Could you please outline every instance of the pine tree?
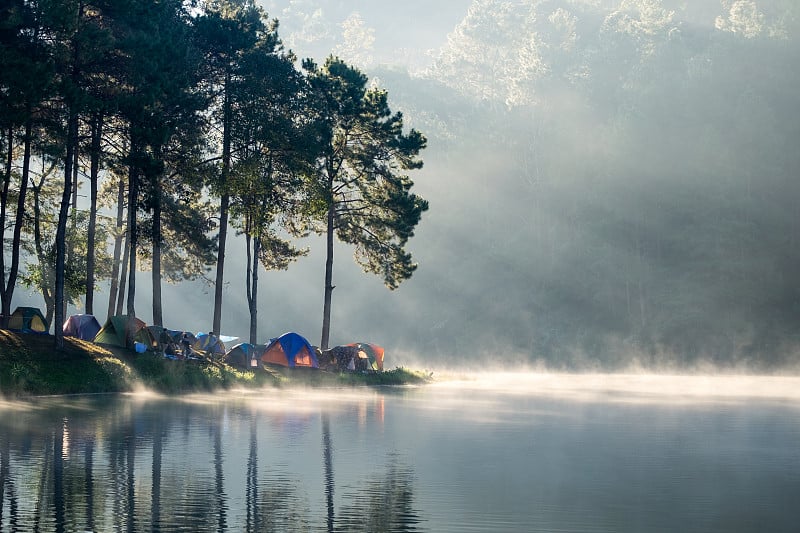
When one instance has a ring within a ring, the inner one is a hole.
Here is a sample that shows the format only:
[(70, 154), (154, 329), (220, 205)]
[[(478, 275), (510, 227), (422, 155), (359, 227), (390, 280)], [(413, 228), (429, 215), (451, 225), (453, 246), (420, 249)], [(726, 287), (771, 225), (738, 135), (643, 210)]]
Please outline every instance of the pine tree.
[(402, 281), (411, 277), (417, 266), (404, 248), (429, 203), (411, 191), (414, 182), (406, 175), (406, 171), (421, 168), (423, 162), (416, 157), (426, 144), (425, 136), (413, 129), (407, 134), (403, 134), (403, 117), (401, 113), (392, 113), (388, 105), (388, 93), (384, 90), (367, 87), (367, 77), (360, 71), (331, 56), (321, 69), (310, 60), (304, 63), (315, 98), (320, 119), (325, 126), (325, 140), (312, 185), (315, 192), (314, 213), (319, 223), (315, 229), (326, 236), (326, 264), (321, 348), (327, 349), (329, 340), (333, 269), (334, 238), (354, 246), (356, 261), (365, 272), (381, 275), (388, 289), (396, 289)]

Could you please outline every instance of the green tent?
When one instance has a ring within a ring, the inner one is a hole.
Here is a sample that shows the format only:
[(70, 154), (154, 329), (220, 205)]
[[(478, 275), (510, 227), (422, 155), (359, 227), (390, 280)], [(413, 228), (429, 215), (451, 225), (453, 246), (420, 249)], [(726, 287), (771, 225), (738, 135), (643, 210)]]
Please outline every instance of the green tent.
[[(127, 315), (115, 315), (108, 318), (105, 324), (94, 338), (95, 343), (112, 345), (122, 347), (126, 347), (125, 328), (127, 321)], [(134, 317), (134, 337), (142, 329), (146, 327), (145, 323), (139, 319)]]
[(17, 307), (10, 317), (8, 324), (9, 329), (30, 333), (47, 333), (49, 330), (49, 326), (42, 312), (38, 308), (32, 307)]

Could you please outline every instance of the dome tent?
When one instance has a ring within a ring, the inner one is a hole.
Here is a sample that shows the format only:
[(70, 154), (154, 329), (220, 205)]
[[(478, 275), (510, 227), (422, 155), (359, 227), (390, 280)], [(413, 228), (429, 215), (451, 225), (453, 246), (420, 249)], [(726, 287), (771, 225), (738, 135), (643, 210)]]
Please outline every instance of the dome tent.
[[(95, 343), (112, 345), (122, 347), (126, 347), (125, 329), (128, 319), (127, 315), (115, 315), (109, 317), (94, 339)], [(146, 323), (135, 317), (133, 319), (133, 328), (134, 336), (142, 329), (146, 327)]]
[(231, 366), (241, 369), (248, 369), (254, 367), (258, 367), (258, 361), (265, 348), (265, 345), (255, 345), (248, 343), (241, 343), (234, 346), (227, 352), (223, 358), (223, 362)]
[(95, 338), (101, 327), (95, 316), (90, 314), (73, 314), (64, 323), (62, 328), (64, 336), (69, 336), (91, 341)]
[[(348, 346), (356, 348), (357, 352), (356, 355), (360, 360), (367, 359), (366, 365), (368, 370), (379, 371), (383, 371), (384, 365), (384, 348), (378, 345), (371, 343), (363, 343), (362, 342), (349, 344)], [(355, 365), (358, 369), (358, 364)]]
[(8, 323), (8, 329), (19, 331), (26, 333), (47, 333), (49, 330), (49, 325), (46, 320), (40, 309), (33, 307), (17, 307), (10, 317)]
[(315, 351), (308, 341), (299, 334), (292, 332), (287, 332), (280, 336), (271, 340), (261, 356), (261, 361), (265, 364), (270, 364), (293, 368), (296, 367), (302, 367), (319, 368), (319, 364), (317, 360)]

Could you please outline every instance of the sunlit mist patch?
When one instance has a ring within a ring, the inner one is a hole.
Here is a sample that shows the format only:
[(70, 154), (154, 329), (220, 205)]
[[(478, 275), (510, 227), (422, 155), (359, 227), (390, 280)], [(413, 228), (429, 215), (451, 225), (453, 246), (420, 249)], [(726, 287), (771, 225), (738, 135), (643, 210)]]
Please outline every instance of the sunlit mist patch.
[(504, 373), (476, 373), (455, 375), (440, 375), (438, 381), (430, 386), (437, 389), (455, 391), (484, 391), (496, 393), (550, 397), (580, 401), (597, 401), (619, 403), (673, 403), (742, 402), (750, 400), (769, 400), (800, 404), (800, 377), (790, 376), (703, 375), (625, 374)]
[(284, 413), (282, 412), (307, 413), (324, 411), (329, 412), (368, 402), (380, 401), (382, 394), (374, 389), (328, 388), (324, 389), (302, 388), (288, 388), (286, 389), (269, 389), (257, 390), (239, 389), (210, 394), (192, 394), (181, 397), (180, 401), (193, 404), (208, 405), (217, 404), (221, 402), (245, 406), (255, 411)]

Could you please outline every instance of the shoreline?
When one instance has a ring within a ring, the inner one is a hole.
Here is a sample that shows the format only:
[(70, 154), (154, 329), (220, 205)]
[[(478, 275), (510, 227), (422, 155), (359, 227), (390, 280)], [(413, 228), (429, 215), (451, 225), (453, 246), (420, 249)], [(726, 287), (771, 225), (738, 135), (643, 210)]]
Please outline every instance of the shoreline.
[(0, 398), (13, 399), (65, 395), (114, 394), (133, 392), (143, 388), (157, 393), (171, 395), (228, 390), (235, 388), (254, 390), (295, 386), (329, 387), (344, 387), (423, 384), (432, 381), (432, 374), (402, 368), (376, 373), (333, 373), (320, 370), (269, 369), (239, 370), (222, 363), (208, 360), (191, 362), (168, 359), (153, 353), (136, 354), (132, 350), (89, 342), (72, 337), (65, 337), (65, 349), (57, 351), (53, 348), (54, 340), (52, 335), (0, 330)]

